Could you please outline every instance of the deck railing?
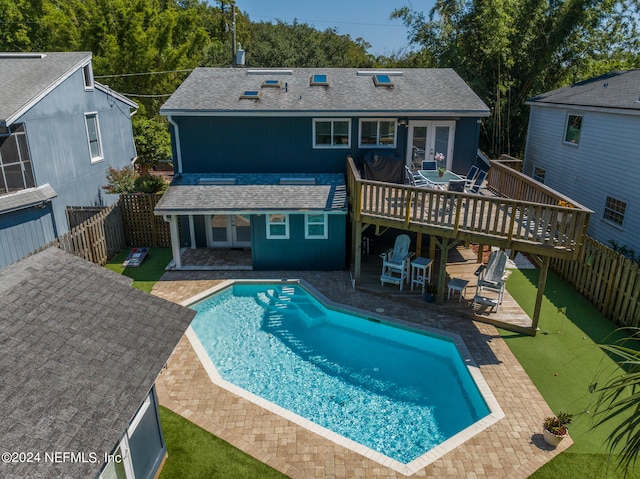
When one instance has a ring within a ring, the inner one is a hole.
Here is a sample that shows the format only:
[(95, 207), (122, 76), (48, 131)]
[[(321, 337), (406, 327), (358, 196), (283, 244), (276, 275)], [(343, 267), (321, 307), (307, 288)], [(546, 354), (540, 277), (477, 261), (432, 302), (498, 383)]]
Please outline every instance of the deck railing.
[[(591, 211), (568, 199), (567, 206), (559, 204), (560, 199), (550, 191), (543, 195), (545, 189), (526, 181), (520, 181), (520, 173), (497, 163), (494, 188), (504, 187), (505, 191), (496, 189), (497, 196), (493, 196), (450, 192), (442, 190), (387, 183), (362, 179), (351, 157), (347, 161), (347, 179), (353, 216), (356, 221), (393, 227), (451, 238), (559, 257), (573, 258), (582, 244)], [(507, 193), (519, 196), (512, 199)], [(535, 198), (544, 201), (535, 201), (528, 198)], [(492, 161), (492, 169), (496, 164)]]

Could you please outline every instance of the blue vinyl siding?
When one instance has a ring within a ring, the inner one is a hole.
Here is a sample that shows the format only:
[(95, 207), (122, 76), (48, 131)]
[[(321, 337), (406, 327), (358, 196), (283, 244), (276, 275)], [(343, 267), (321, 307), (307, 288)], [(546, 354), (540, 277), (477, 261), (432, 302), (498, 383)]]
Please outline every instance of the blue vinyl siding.
[[(456, 123), (452, 169), (455, 173), (466, 175), (472, 165), (477, 165), (476, 158), (477, 151), (479, 147), (479, 137), (481, 124), (479, 118), (460, 118)], [(486, 169), (486, 165), (482, 164), (483, 169)]]
[(324, 240), (318, 239), (306, 240), (304, 229), (304, 215), (290, 214), (289, 219), (289, 239), (266, 239), (266, 215), (253, 215), (251, 219), (253, 244), (252, 248), (253, 268), (257, 270), (341, 270), (345, 269), (346, 229), (347, 216), (340, 214), (328, 214), (328, 239)]
[[(594, 211), (589, 224), (588, 234), (606, 245), (611, 239), (640, 253), (640, 194), (637, 187), (640, 182), (640, 171), (637, 166), (640, 162), (640, 116), (588, 110), (537, 107), (533, 105), (531, 109), (524, 165), (524, 172), (532, 177), (536, 166), (545, 170), (545, 185), (562, 193)], [(607, 196), (626, 202), (627, 206), (623, 227), (616, 227), (603, 220), (604, 207)], [(567, 114), (577, 114), (583, 116), (579, 145), (564, 143)]]
[(154, 478), (163, 459), (166, 451), (166, 447), (162, 432), (157, 404), (157, 398), (155, 392), (155, 388), (153, 388), (150, 394), (151, 403), (148, 408), (133, 434), (129, 438), (129, 444), (131, 452), (131, 458), (136, 479), (150, 479)]
[(40, 247), (55, 239), (55, 230), (50, 202), (43, 208), (29, 208), (0, 215), (0, 269), (5, 267), (25, 257)]

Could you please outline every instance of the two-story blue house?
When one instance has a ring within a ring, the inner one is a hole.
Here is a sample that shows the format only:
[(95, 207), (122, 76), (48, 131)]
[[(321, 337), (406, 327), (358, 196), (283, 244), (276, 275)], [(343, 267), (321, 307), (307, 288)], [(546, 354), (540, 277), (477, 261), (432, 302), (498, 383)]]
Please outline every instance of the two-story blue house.
[(640, 214), (638, 185), (640, 178), (640, 69), (625, 71), (615, 71), (531, 98), (526, 102), (531, 108), (523, 171), (537, 180), (586, 206), (594, 211), (588, 229), (588, 235), (607, 245), (613, 242), (631, 249), (640, 255)]
[(176, 177), (154, 211), (171, 223), (174, 265), (179, 270), (182, 266), (179, 248), (251, 248), (253, 269), (300, 269), (337, 270), (345, 267), (349, 238), (345, 176), (346, 157), (351, 156), (362, 166), (366, 157), (383, 157), (401, 164), (415, 165), (440, 153), (445, 156), (447, 168), (464, 174), (476, 160), (481, 118), (489, 115), (489, 109), (452, 69), (372, 70), (317, 68), (269, 69), (197, 68), (160, 109), (167, 116), (171, 127)]
[(68, 231), (66, 206), (82, 206), (109, 205), (118, 200), (118, 195), (103, 194), (101, 188), (106, 182), (105, 176), (109, 166), (119, 169), (132, 164), (136, 154), (130, 117), (137, 104), (93, 80), (91, 52), (50, 52), (46, 53), (0, 53), (0, 268), (7, 266)]

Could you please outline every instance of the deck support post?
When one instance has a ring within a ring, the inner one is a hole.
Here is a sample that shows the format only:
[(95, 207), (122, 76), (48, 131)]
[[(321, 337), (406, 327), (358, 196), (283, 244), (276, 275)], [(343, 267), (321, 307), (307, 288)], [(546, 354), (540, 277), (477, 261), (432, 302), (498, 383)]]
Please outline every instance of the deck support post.
[(352, 224), (354, 225), (353, 230), (353, 242), (354, 274), (354, 280), (356, 283), (360, 281), (361, 271), (362, 249), (362, 222), (358, 221), (353, 221)]
[(441, 305), (444, 301), (446, 278), (446, 268), (449, 246), (448, 248), (449, 241), (449, 237), (443, 237), (440, 246), (441, 246), (439, 272), (437, 290), (437, 303)]
[(484, 245), (485, 244), (478, 244), (477, 261), (477, 263), (483, 263)]
[(535, 336), (537, 331), (539, 319), (541, 308), (542, 298), (543, 298), (550, 261), (550, 257), (545, 255), (542, 259), (538, 284), (537, 293), (533, 314), (531, 330), (530, 335)]
[(422, 242), (423, 234), (419, 232), (417, 233), (416, 244), (416, 257), (420, 257), (421, 256), (422, 246)]

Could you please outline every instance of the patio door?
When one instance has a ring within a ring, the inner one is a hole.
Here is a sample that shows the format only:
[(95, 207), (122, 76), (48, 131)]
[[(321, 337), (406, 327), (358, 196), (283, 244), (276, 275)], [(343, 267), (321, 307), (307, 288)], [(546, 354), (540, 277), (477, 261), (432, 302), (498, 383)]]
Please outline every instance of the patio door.
[(433, 121), (418, 120), (409, 122), (407, 156), (406, 163), (410, 168), (421, 169), (422, 160), (435, 160), (435, 153), (441, 153), (445, 156), (447, 169), (451, 169), (453, 156), (453, 146), (455, 134), (455, 121)]
[(208, 233), (208, 247), (251, 247), (250, 224), (250, 215), (211, 215), (209, 219), (210, 228)]

